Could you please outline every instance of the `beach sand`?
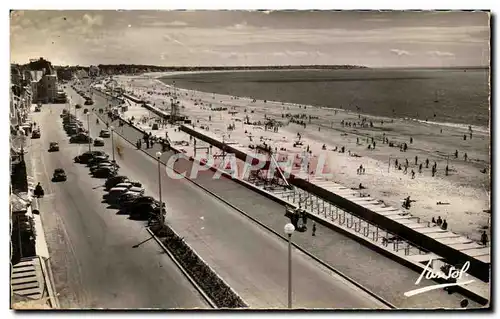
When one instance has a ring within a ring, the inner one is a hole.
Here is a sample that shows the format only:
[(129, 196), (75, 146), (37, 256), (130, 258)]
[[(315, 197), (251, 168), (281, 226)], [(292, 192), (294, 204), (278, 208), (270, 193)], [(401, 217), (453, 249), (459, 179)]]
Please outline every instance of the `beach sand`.
[[(196, 126), (209, 126), (209, 131), (220, 136), (224, 133), (227, 140), (245, 145), (256, 144), (262, 135), (272, 147), (286, 148), (287, 152), (302, 153), (308, 145), (314, 156), (322, 154), (328, 158), (328, 166), (333, 175), (332, 180), (347, 187), (357, 188), (361, 182), (365, 188), (363, 192), (394, 207), (401, 207), (402, 199), (410, 195), (414, 201), (409, 213), (428, 221), (439, 216), (448, 222), (448, 229), (478, 240), (484, 227), (488, 227), (490, 222), (490, 202), (490, 135), (487, 129), (474, 128), (470, 139), (468, 126), (446, 124), (428, 123), (411, 120), (383, 118), (328, 108), (294, 105), (289, 103), (256, 101), (250, 98), (237, 97), (174, 88), (180, 99), (179, 113), (193, 119)], [(117, 76), (116, 81), (128, 91), (161, 109), (169, 112), (170, 97), (162, 94), (175, 91), (152, 76), (129, 77)], [(276, 132), (264, 130), (264, 125), (243, 125), (246, 115), (251, 122), (265, 121), (265, 117), (283, 122), (284, 126)], [(314, 119), (303, 119), (307, 126), (288, 122), (281, 114), (304, 114)], [(408, 148), (406, 152), (402, 152), (399, 147), (391, 147), (383, 142), (383, 136), (396, 145), (407, 142)], [(407, 174), (395, 168), (396, 158), (403, 167), (406, 160), (410, 161)], [(302, 147), (293, 147), (293, 142), (297, 140), (297, 133), (301, 134)], [(437, 172), (435, 177), (431, 176), (431, 166), (437, 162)], [(356, 174), (360, 164), (365, 168), (365, 174)], [(356, 123), (356, 127), (342, 125), (341, 121)], [(367, 149), (373, 138), (376, 143), (375, 149)], [(345, 146), (345, 154), (332, 150)], [(448, 163), (450, 169), (449, 176), (445, 176), (445, 168)], [(367, 124), (363, 127), (357, 124), (364, 118)], [(226, 130), (229, 124), (234, 124), (235, 129), (231, 131)], [(210, 109), (224, 107), (227, 111), (214, 111)], [(419, 164), (423, 162), (423, 171), (419, 173)], [(411, 170), (415, 170), (415, 178), (411, 179)], [(425, 164), (427, 158), (430, 163), (427, 169)], [(415, 166), (415, 155), (419, 160)], [(321, 150), (324, 143), (327, 150)], [(454, 157), (458, 149), (458, 158)], [(463, 159), (467, 152), (467, 161)], [(439, 201), (446, 205), (437, 205)], [(373, 121), (373, 128), (368, 124)], [(486, 168), (487, 173), (480, 172)], [(463, 139), (465, 133), (468, 139)]]

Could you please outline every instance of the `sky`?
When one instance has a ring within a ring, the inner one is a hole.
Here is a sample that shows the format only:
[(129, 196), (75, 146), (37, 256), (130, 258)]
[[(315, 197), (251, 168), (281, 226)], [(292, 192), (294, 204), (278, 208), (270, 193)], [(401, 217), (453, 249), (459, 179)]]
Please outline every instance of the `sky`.
[(461, 66), (488, 66), (490, 54), (490, 18), (487, 12), (466, 12), (342, 11), (338, 12), (326, 11), (46, 11), (11, 11), (10, 29), (11, 63), (26, 63), (31, 58), (43, 57), (57, 65), (138, 64), (173, 66), (294, 65), (327, 64), (331, 65), (346, 64), (374, 67), (438, 67)]

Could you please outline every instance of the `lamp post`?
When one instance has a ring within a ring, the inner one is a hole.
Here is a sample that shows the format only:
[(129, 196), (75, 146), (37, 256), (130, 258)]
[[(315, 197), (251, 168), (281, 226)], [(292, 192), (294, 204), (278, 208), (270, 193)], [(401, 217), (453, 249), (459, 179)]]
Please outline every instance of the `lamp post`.
[(88, 140), (89, 152), (91, 152), (91, 145), (90, 128), (89, 122), (90, 118), (90, 114), (92, 113), (88, 112), (87, 113), (87, 124), (88, 136)]
[(292, 307), (292, 264), (291, 251), (292, 253), (291, 239), (292, 235), (295, 230), (295, 228), (293, 224), (289, 223), (284, 226), (284, 231), (288, 236), (288, 308), (291, 309)]
[(159, 217), (160, 225), (162, 228), (164, 223), (163, 216), (163, 203), (162, 199), (161, 180), (161, 171), (160, 158), (162, 154), (161, 152), (156, 152), (156, 155), (158, 163), (158, 184), (159, 194), (160, 209), (159, 211), (160, 215)]
[[(112, 126), (110, 126), (111, 135), (112, 151), (112, 160), (114, 164), (116, 164), (115, 160), (115, 156), (114, 139), (114, 127)], [(116, 166), (113, 166), (115, 170), (116, 172)]]

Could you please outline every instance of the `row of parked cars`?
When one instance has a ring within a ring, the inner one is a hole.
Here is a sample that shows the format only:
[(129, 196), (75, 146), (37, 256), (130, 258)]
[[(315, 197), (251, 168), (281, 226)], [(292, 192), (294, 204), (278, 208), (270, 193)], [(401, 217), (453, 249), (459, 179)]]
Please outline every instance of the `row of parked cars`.
[[(89, 167), (91, 172), (94, 177), (103, 178), (107, 178), (104, 187), (107, 193), (103, 195), (103, 199), (113, 208), (118, 208), (122, 213), (130, 215), (131, 219), (136, 219), (143, 220), (153, 218), (159, 215), (160, 209), (160, 204), (153, 197), (144, 195), (145, 191), (140, 182), (130, 180), (127, 176), (118, 175), (119, 166), (114, 162), (109, 160), (109, 155), (101, 151), (88, 151), (74, 158), (77, 163), (85, 164)], [(162, 212), (165, 214), (165, 207)]]
[(86, 92), (77, 88), (73, 85), (72, 86), (72, 87), (79, 95), (85, 99), (85, 101), (84, 105), (93, 105), (94, 103), (94, 102), (91, 98), (86, 95)]
[[(100, 137), (94, 139), (89, 135), (87, 130), (84, 128), (84, 124), (73, 115), (71, 114), (65, 109), (61, 115), (63, 119), (63, 127), (66, 132), (70, 137), (70, 143), (83, 144), (93, 143), (94, 146), (104, 146), (105, 143), (102, 137), (109, 137), (109, 132), (100, 132)], [(102, 131), (107, 131), (106, 129)]]

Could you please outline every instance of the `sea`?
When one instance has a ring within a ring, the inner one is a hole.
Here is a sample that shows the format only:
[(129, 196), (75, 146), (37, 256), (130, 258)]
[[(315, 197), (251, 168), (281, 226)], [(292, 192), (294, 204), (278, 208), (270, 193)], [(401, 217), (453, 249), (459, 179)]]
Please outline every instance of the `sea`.
[(370, 68), (368, 69), (334, 70), (280, 70), (209, 72), (175, 74), (160, 79), (165, 83), (186, 89), (273, 101), (345, 109), (378, 116), (414, 119), (423, 121), (467, 125), (488, 129), (490, 122), (490, 71), (486, 69), (384, 69)]

